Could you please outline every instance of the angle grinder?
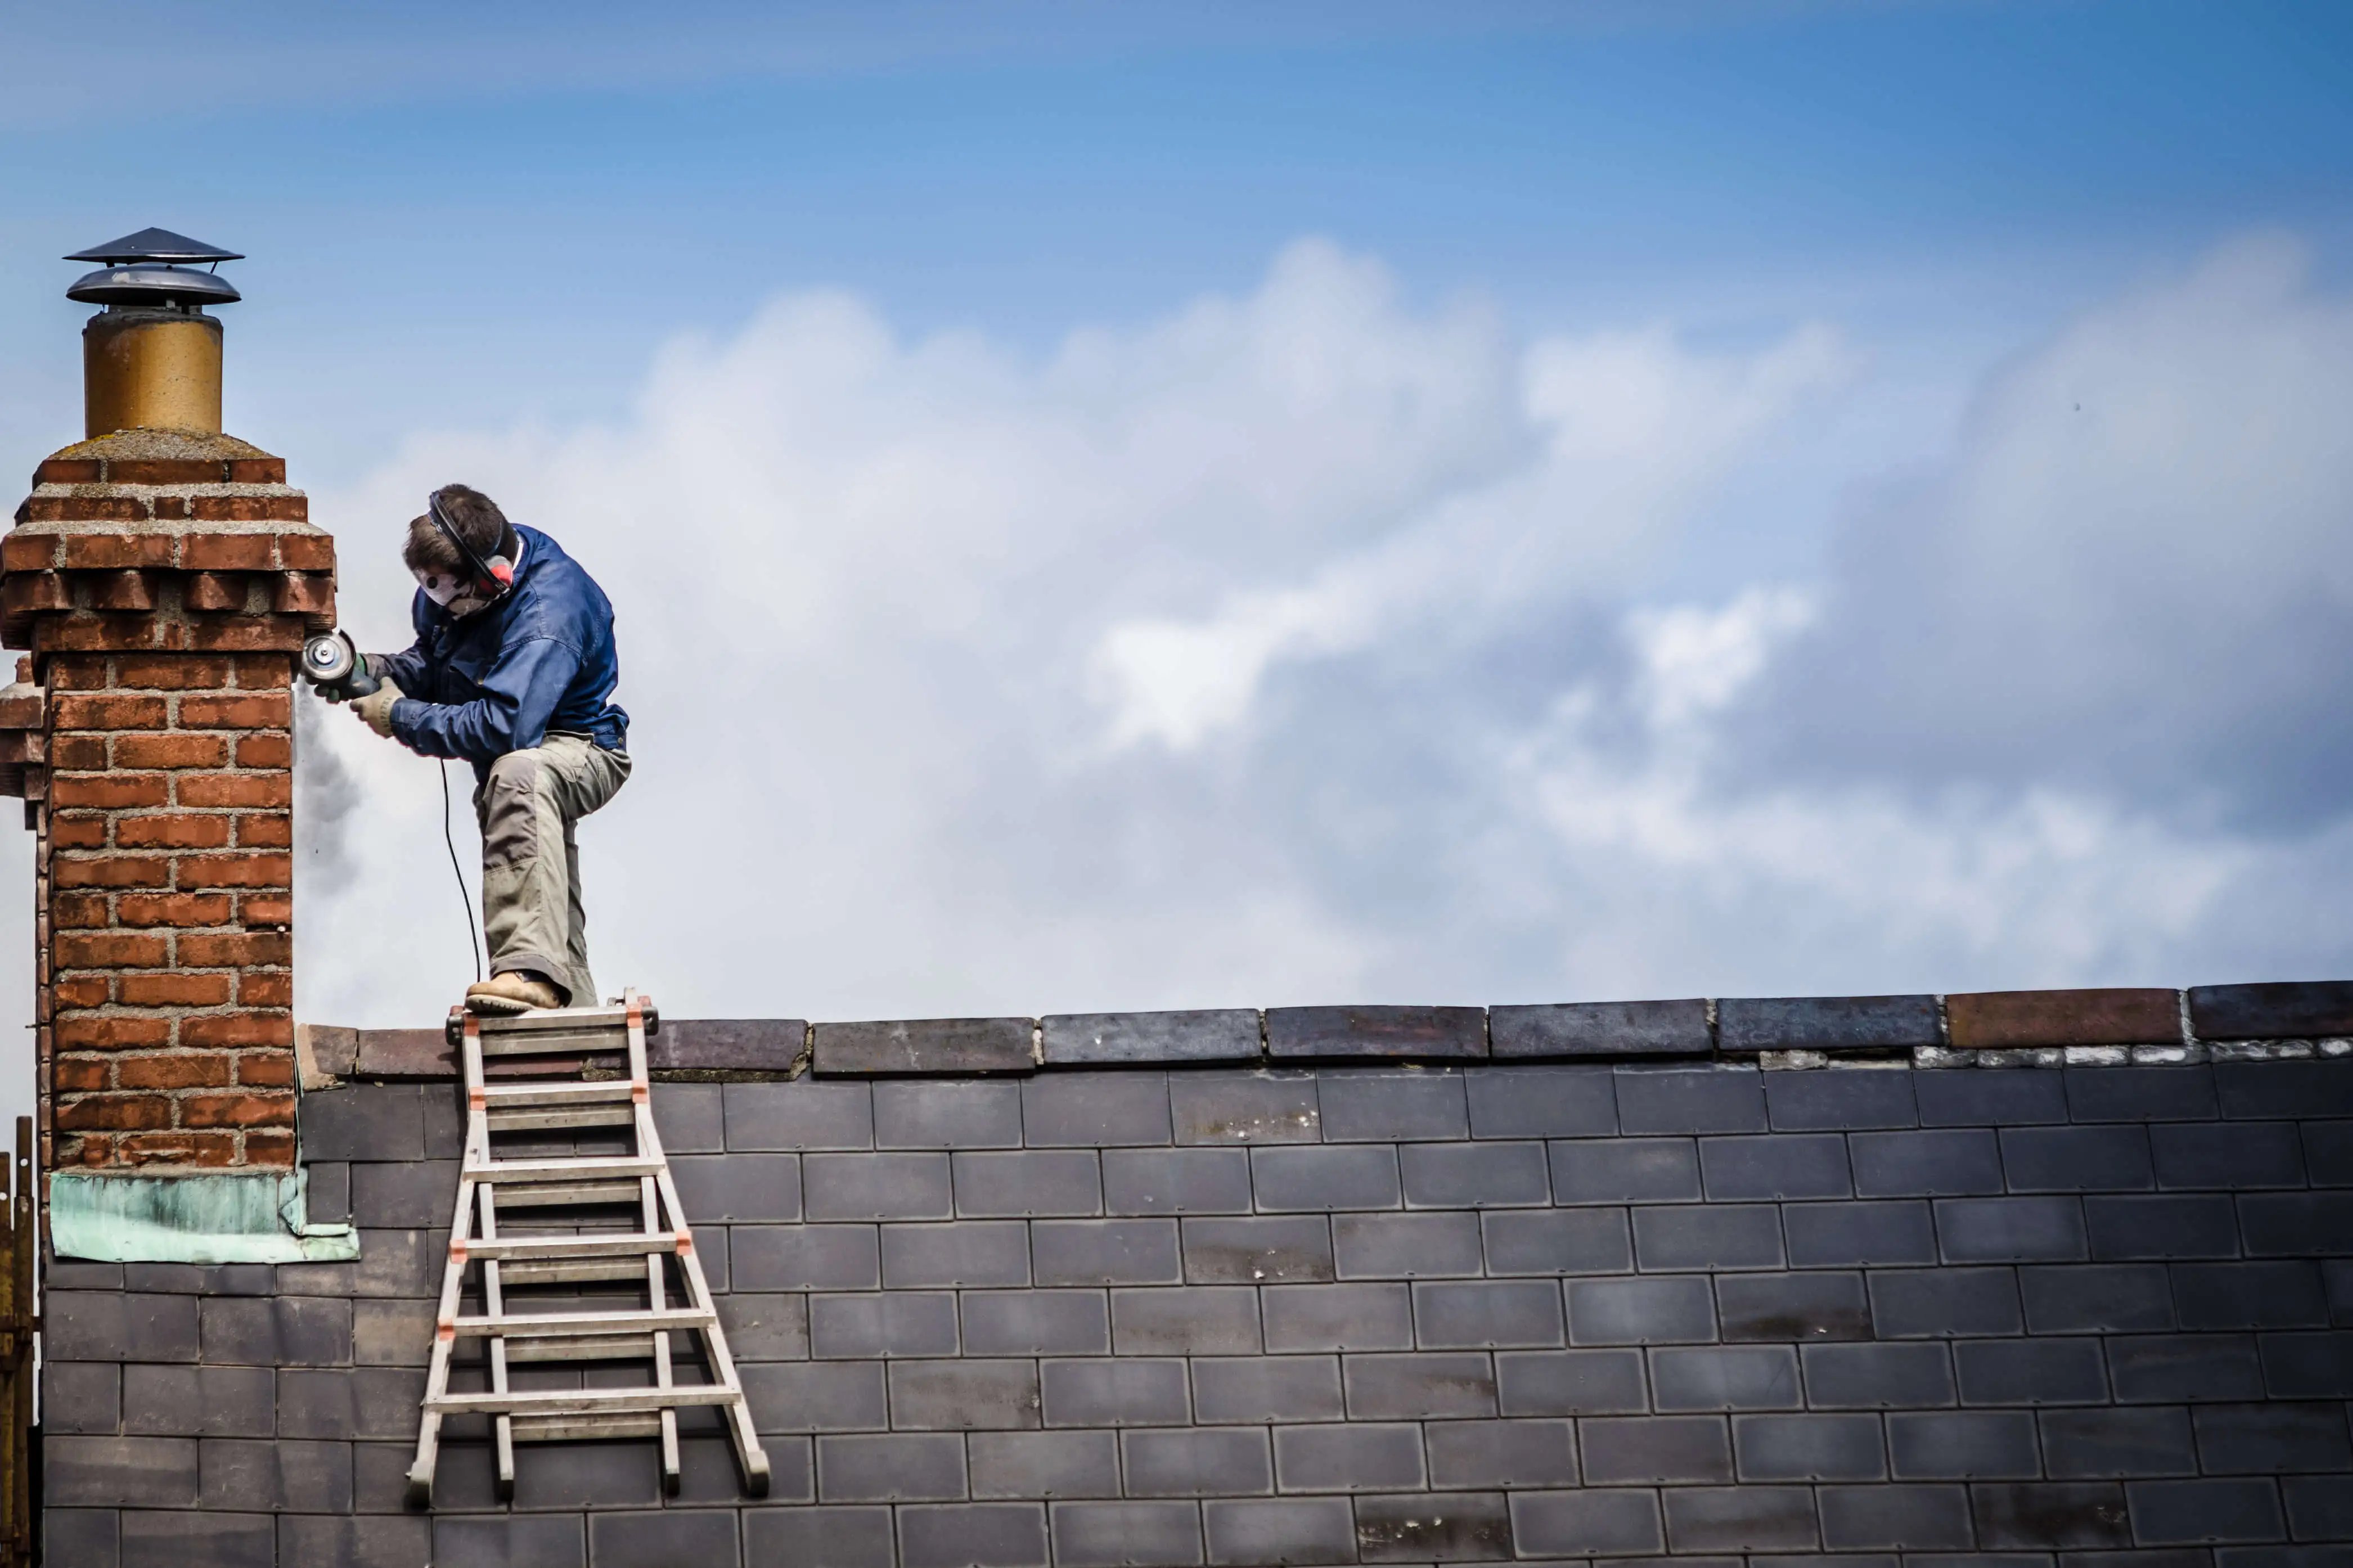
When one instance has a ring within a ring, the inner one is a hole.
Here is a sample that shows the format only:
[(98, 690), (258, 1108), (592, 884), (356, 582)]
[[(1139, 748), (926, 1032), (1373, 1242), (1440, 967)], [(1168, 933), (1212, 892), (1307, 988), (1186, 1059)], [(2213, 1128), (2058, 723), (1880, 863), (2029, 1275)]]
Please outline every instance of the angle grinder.
[(348, 634), (339, 628), (332, 632), (307, 638), (301, 650), (301, 673), (332, 703), (372, 695), (382, 683), (373, 676)]

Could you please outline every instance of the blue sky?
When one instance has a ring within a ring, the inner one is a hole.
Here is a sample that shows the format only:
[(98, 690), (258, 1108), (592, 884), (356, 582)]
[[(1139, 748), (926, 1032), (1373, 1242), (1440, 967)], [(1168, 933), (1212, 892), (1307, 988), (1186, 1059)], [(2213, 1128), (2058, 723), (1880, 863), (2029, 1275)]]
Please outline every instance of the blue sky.
[[(711, 1013), (864, 1013), (2204, 981), (2346, 972), (2353, 821), (2343, 802), (2347, 439), (2310, 411), (2341, 405), (2353, 222), (2353, 12), (2331, 4), (751, 6), (132, 6), (101, 37), (68, 7), (0, 8), (0, 436), (24, 467), (77, 434), (78, 320), (58, 254), (154, 222), (246, 252), (230, 322), (230, 427), (285, 456), (343, 542), (346, 619), (380, 641), (398, 636), (401, 584), (384, 543), (429, 482), (468, 475), (563, 537), (618, 587), (639, 779), (588, 837), (617, 973)], [(318, 826), (308, 844), (303, 1013), (321, 1021), (413, 1022), (448, 990), (452, 892), (411, 849), (438, 808), (431, 773), (330, 719), (306, 744)], [(352, 955), (388, 919), (430, 933), (402, 978)], [(742, 822), (718, 860), (681, 851), (679, 823)]]
[[(2353, 19), (2329, 5), (2135, 4), (1164, 7), (780, 7), (705, 11), (659, 38), (636, 7), (465, 7), (234, 6), (227, 16), (134, 6), (93, 70), (88, 24), (67, 8), (11, 7), (5, 99), (5, 351), (51, 380), (75, 372), (51, 255), (153, 216), (254, 253), (237, 275), (269, 307), (239, 321), (247, 426), (297, 429), (346, 463), (364, 459), (365, 435), (257, 391), (330, 355), (405, 423), (609, 411), (654, 343), (684, 324), (724, 331), (776, 289), (817, 283), (857, 288), (912, 331), (963, 324), (1042, 346), (1080, 321), (1137, 321), (1200, 289), (1244, 286), (1282, 243), (1310, 233), (1380, 256), (1417, 294), (1490, 293), (1533, 328), (1671, 314), (1692, 330), (1743, 334), (1832, 306), (1901, 337), (2012, 331), (2253, 224), (2343, 231), (2353, 150)], [(460, 378), (438, 374), (451, 355), (490, 362)]]

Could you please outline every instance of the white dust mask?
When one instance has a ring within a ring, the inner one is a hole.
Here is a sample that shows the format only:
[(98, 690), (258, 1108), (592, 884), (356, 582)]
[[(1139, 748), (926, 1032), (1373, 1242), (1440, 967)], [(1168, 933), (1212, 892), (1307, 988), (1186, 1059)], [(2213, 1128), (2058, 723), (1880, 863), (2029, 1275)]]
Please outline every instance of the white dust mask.
[(488, 602), (462, 574), (413, 568), (412, 573), (423, 591), (438, 605), (458, 616), (467, 616), (482, 607)]

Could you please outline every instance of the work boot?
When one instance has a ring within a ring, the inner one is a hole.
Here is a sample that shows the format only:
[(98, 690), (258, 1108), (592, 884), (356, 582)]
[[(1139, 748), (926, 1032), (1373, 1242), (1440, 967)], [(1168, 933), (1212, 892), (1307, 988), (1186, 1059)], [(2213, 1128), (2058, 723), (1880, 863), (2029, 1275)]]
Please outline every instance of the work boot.
[(552, 984), (534, 973), (527, 971), (502, 972), (470, 986), (466, 995), (466, 1007), (476, 1014), (511, 1016), (535, 1009), (562, 1008), (565, 1000)]

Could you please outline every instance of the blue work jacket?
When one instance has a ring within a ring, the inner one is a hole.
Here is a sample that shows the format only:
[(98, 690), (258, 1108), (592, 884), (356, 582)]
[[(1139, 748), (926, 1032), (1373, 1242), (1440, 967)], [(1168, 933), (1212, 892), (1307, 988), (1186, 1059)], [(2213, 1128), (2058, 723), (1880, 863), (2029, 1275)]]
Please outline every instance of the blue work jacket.
[(469, 760), (480, 781), (501, 755), (539, 745), (551, 730), (580, 732), (607, 750), (625, 750), (628, 715), (609, 700), (619, 678), (611, 603), (589, 574), (544, 533), (518, 525), (522, 556), (512, 590), (498, 604), (465, 618), (454, 617), (419, 589), (411, 610), (417, 640), (409, 649), (385, 658), (384, 673), (405, 694), (390, 711), (395, 736), (421, 754)]

